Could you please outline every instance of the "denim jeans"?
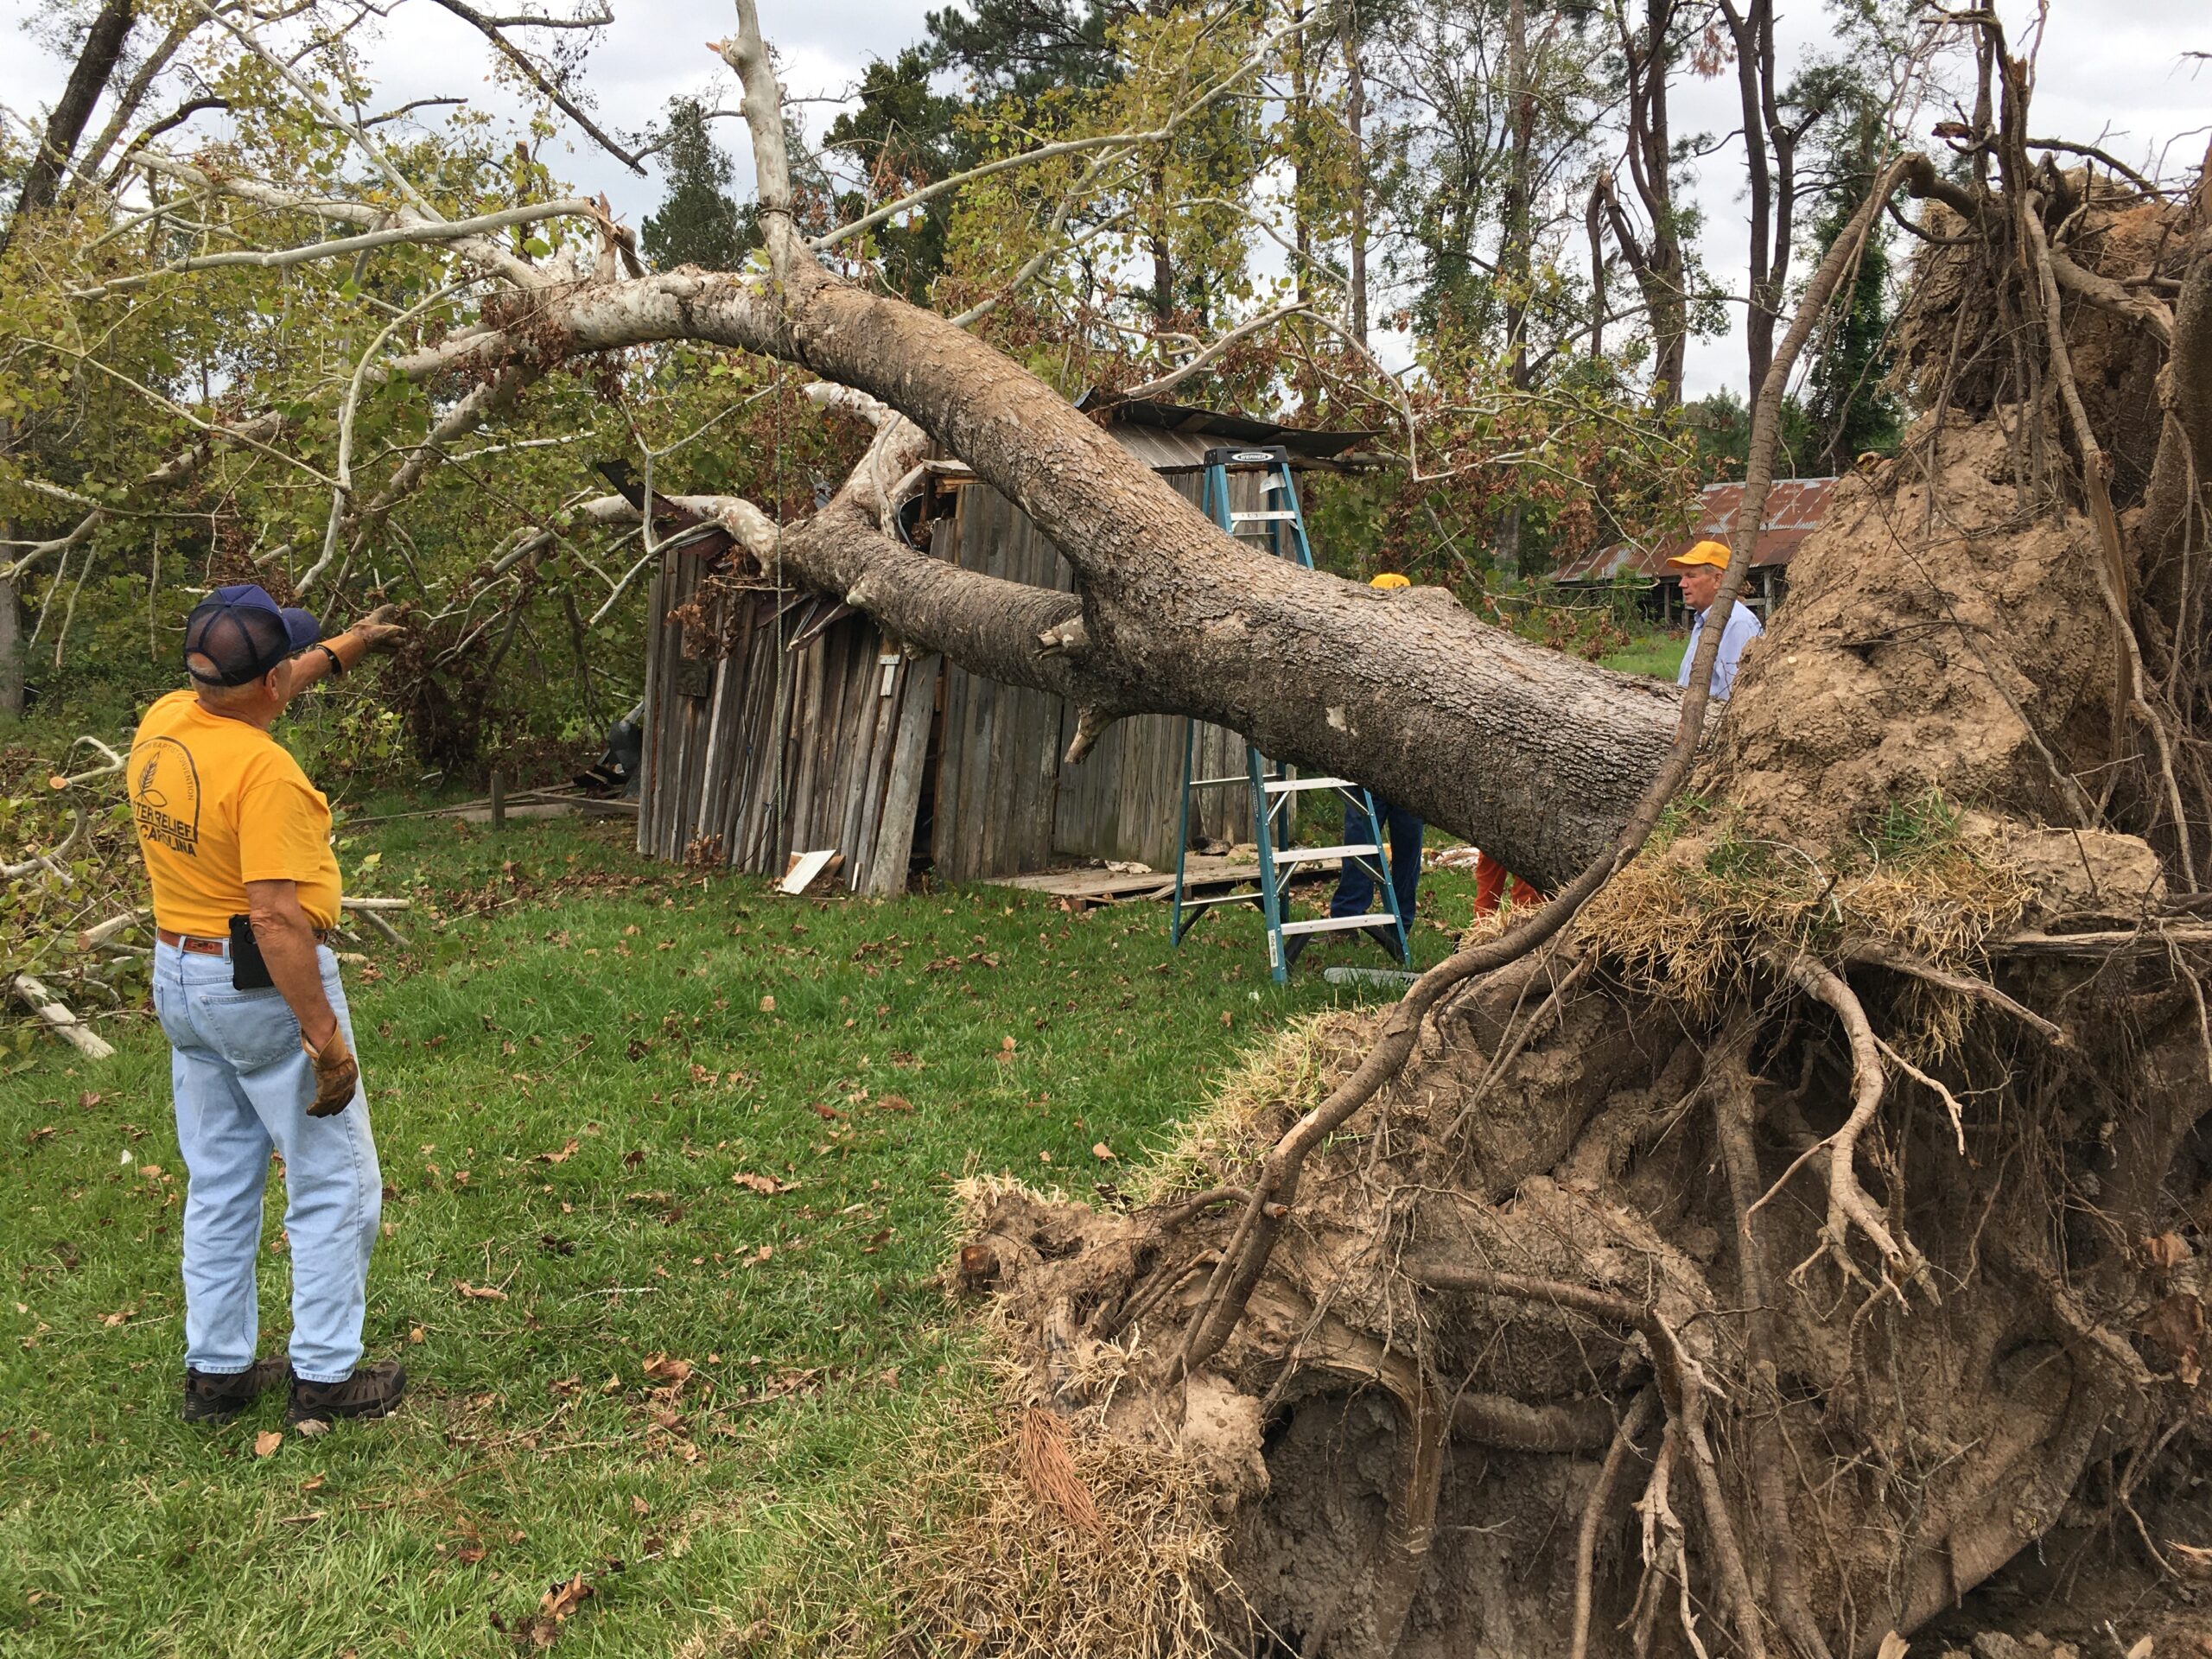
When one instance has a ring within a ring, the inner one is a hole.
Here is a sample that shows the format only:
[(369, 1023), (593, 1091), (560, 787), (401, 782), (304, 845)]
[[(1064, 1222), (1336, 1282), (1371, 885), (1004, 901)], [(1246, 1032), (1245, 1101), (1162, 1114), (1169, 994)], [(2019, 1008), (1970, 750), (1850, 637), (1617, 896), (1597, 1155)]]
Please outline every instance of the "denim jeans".
[[(1390, 880), (1404, 927), (1410, 932), (1414, 921), (1424, 832), (1423, 820), (1384, 801), (1375, 798), (1375, 810), (1389, 844)], [(1376, 899), (1376, 885), (1370, 870), (1349, 857), (1342, 861), (1339, 881), (1328, 909), (1332, 917), (1365, 915)], [(1371, 834), (1365, 811), (1348, 801), (1344, 805), (1344, 844), (1363, 844)]]
[[(189, 1179), (182, 1225), (188, 1365), (207, 1374), (245, 1371), (257, 1357), (258, 1312), (256, 1268), (263, 1227), (263, 1195), (273, 1150), (283, 1156), (293, 1285), (290, 1359), (296, 1376), (315, 1383), (343, 1381), (361, 1359), (367, 1271), (381, 1219), (381, 1180), (364, 1090), (336, 1116), (308, 1117), (316, 1087), (298, 1022), (276, 989), (234, 990), (229, 957), (188, 953), (165, 944), (156, 946), (154, 1005), (173, 1051), (173, 1090), (179, 1143)], [(352, 1029), (335, 958), (326, 947), (318, 950), (323, 988), (351, 1046)]]

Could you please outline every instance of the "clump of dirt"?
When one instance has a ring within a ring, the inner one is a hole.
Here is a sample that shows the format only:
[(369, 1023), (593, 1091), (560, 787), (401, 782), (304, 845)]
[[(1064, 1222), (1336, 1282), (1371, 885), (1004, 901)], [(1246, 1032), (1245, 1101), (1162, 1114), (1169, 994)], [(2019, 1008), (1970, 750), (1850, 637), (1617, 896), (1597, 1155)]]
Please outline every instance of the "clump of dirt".
[(2083, 516), (2024, 498), (2004, 423), (1928, 420), (1912, 429), (1898, 457), (1838, 484), (1825, 523), (1803, 543), (1792, 563), (1790, 594), (1768, 635), (1751, 646), (1699, 790), (1727, 797), (1752, 833), (1815, 847), (1847, 842), (1860, 816), (1934, 792), (1955, 804), (2040, 812), (2049, 823), (2073, 821), (2081, 790), (2072, 756), (2101, 755), (2110, 740), (2115, 661), (2113, 630), (2097, 585), (2094, 531)]

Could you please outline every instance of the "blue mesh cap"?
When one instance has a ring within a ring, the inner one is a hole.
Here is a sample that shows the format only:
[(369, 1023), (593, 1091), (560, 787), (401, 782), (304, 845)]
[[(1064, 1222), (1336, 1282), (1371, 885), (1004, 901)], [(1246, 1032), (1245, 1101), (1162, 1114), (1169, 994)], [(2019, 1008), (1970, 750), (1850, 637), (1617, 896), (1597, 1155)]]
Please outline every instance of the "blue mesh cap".
[(217, 588), (192, 610), (187, 622), (184, 647), (187, 671), (195, 681), (213, 685), (236, 686), (261, 677), (282, 662), (320, 639), (319, 622), (304, 609), (279, 607), (267, 592), (257, 584), (237, 584)]

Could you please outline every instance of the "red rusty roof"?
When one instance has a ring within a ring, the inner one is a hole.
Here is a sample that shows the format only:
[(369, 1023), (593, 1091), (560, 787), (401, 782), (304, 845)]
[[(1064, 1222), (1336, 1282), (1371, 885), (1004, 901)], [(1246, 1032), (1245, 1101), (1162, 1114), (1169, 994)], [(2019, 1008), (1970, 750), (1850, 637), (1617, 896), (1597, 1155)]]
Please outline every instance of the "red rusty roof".
[[(1660, 578), (1666, 560), (1700, 539), (1729, 540), (1733, 518), (1742, 505), (1743, 483), (1733, 481), (1709, 485), (1701, 491), (1699, 523), (1687, 536), (1647, 546), (1624, 541), (1567, 561), (1554, 575), (1561, 582), (1604, 581), (1618, 577)], [(1753, 566), (1787, 566), (1799, 545), (1824, 517), (1836, 478), (1777, 480), (1770, 487), (1764, 513), (1764, 526), (1753, 550)]]

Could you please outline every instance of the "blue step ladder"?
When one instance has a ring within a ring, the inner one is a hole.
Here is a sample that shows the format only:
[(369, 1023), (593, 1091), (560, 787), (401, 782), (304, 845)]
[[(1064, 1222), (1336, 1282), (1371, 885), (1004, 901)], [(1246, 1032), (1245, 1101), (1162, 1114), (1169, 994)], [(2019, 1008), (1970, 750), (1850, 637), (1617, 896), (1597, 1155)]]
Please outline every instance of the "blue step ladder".
[[(1185, 752), (1171, 937), (1177, 946), (1210, 910), (1230, 905), (1257, 905), (1264, 917), (1272, 979), (1281, 984), (1289, 977), (1285, 938), (1329, 931), (1388, 928), (1389, 944), (1402, 963), (1411, 963), (1406, 918), (1399, 913), (1379, 813), (1368, 790), (1343, 779), (1299, 777), (1287, 767), (1278, 769), (1256, 747), (1247, 744), (1245, 772), (1217, 777), (1197, 776), (1196, 721), (1185, 721)], [(1277, 445), (1210, 448), (1205, 458), (1204, 509), (1226, 533), (1312, 569), (1314, 563), (1287, 449)], [(1259, 863), (1256, 874), (1239, 879), (1227, 890), (1193, 893), (1188, 869), (1192, 837), (1192, 805), (1194, 791), (1237, 786), (1249, 791)], [(1385, 909), (1361, 916), (1289, 919), (1291, 880), (1306, 866), (1353, 861), (1374, 877)], [(1304, 848), (1296, 845), (1296, 803), (1306, 792), (1332, 791), (1366, 823), (1366, 837), (1347, 844)], [(1231, 476), (1261, 474), (1260, 508), (1240, 511), (1232, 505)]]

